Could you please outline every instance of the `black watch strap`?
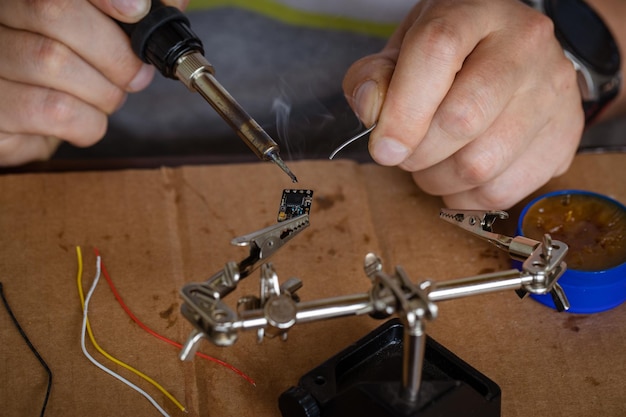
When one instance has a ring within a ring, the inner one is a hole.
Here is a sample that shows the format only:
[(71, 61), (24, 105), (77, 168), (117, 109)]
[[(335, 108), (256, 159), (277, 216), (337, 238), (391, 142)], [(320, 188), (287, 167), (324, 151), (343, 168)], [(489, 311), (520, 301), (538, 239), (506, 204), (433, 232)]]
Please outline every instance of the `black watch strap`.
[(566, 55), (574, 65), (577, 71), (580, 90), (587, 123), (591, 122), (617, 95), (621, 87), (621, 60), (618, 46), (609, 29), (599, 15), (583, 0), (530, 0), (525, 2), (546, 15), (552, 19), (555, 29), (555, 35), (561, 44)]

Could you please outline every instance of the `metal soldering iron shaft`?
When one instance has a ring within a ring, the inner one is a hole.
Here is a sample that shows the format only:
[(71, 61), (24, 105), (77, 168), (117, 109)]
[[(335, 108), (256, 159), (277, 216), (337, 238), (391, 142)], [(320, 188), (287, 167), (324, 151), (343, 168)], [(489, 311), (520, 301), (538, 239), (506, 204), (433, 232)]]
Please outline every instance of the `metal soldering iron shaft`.
[(294, 182), (298, 182), (296, 178), (279, 156), (279, 146), (262, 128), (237, 102), (217, 80), (213, 75), (212, 67), (200, 52), (192, 52), (181, 57), (178, 61), (176, 68), (176, 76), (191, 89), (197, 91), (232, 128), (238, 135), (255, 153), (260, 159), (272, 161), (286, 173)]

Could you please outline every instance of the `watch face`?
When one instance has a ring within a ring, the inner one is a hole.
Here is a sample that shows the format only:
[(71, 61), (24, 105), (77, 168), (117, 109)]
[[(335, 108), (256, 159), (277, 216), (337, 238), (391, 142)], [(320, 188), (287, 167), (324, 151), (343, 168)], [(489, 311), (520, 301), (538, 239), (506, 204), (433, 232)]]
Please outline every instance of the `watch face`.
[(546, 0), (544, 4), (545, 12), (554, 22), (556, 36), (564, 47), (591, 68), (600, 74), (611, 76), (617, 73), (620, 68), (620, 60), (619, 51), (612, 35), (600, 17), (584, 2), (580, 0)]

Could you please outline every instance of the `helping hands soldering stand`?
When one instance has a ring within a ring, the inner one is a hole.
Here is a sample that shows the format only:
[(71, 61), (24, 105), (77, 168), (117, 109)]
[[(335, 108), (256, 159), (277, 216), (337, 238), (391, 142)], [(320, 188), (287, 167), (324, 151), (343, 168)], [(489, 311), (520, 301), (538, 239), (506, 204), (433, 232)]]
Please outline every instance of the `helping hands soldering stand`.
[(295, 184), (298, 180), (280, 157), (278, 145), (238, 103), (216, 79), (213, 75), (214, 69), (204, 56), (203, 44), (191, 29), (189, 21), (186, 16), (174, 7), (166, 6), (159, 0), (152, 0), (150, 12), (138, 22), (133, 24), (117, 22), (130, 37), (132, 49), (141, 60), (154, 66), (166, 77), (180, 80), (189, 90), (198, 92), (231, 127), (237, 134), (259, 158), (273, 162), (287, 174)]
[[(392, 326), (365, 339), (329, 361), (330, 367), (324, 364), (302, 378), (298, 387), (293, 387), (281, 396), (279, 403), (283, 416), (345, 416), (347, 412), (358, 412), (363, 416), (415, 416), (452, 415), (454, 407), (465, 415), (500, 416), (499, 391), (497, 386), (427, 337), (424, 323), (437, 317), (437, 302), (512, 289), (521, 297), (528, 293), (552, 295), (559, 310), (569, 309), (568, 301), (557, 281), (566, 269), (564, 259), (568, 248), (565, 243), (551, 240), (547, 234), (542, 242), (519, 236), (513, 238), (492, 232), (492, 225), (497, 218), (507, 218), (507, 213), (500, 211), (461, 211), (442, 209), (439, 217), (457, 225), (507, 251), (512, 258), (523, 261), (522, 270), (513, 269), (442, 282), (425, 281), (415, 285), (399, 265), (392, 276), (384, 273), (380, 259), (372, 253), (365, 255), (364, 270), (372, 284), (370, 292), (312, 301), (300, 302), (296, 292), (303, 284), (293, 277), (281, 286), (272, 264), (263, 262), (310, 224), (308, 215), (303, 215), (233, 240), (233, 244), (250, 246), (250, 255), (240, 263), (229, 262), (224, 269), (205, 282), (186, 285), (181, 292), (184, 302), (181, 308), (183, 314), (195, 327), (180, 354), (182, 360), (191, 360), (202, 338), (221, 346), (230, 346), (236, 342), (239, 330), (256, 330), (260, 341), (266, 336), (280, 336), (285, 339), (289, 328), (296, 324), (341, 317), (367, 314), (378, 319), (397, 314), (402, 325), (402, 367), (401, 383), (397, 382), (396, 373), (380, 363), (384, 355), (376, 355), (376, 372), (388, 373), (371, 381), (362, 381), (354, 375), (370, 376), (371, 372), (353, 372), (352, 367), (358, 362), (367, 362), (363, 357), (346, 359), (366, 351), (367, 358), (385, 349), (390, 332), (397, 332), (398, 326)], [(247, 276), (261, 264), (261, 295), (244, 297), (239, 300), (237, 313), (231, 309), (221, 300), (236, 288), (238, 281)], [(343, 360), (342, 368), (348, 375), (349, 387), (341, 386), (336, 374)], [(435, 380), (447, 371), (447, 381), (423, 381), (425, 365), (429, 365), (425, 373), (435, 374)], [(447, 363), (435, 372), (430, 362), (434, 356)], [(466, 393), (468, 384), (478, 392), (479, 400)], [(475, 401), (471, 406), (459, 405), (460, 401)]]

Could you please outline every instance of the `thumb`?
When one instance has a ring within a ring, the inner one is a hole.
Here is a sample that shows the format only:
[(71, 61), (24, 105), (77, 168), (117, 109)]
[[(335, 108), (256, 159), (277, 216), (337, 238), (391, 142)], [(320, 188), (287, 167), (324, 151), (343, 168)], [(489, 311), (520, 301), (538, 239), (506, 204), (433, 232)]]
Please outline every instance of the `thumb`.
[(349, 104), (358, 117), (366, 126), (370, 126), (376, 122), (380, 113), (395, 68), (395, 64), (397, 56), (397, 50), (392, 50), (386, 49), (379, 53), (362, 58), (353, 64), (348, 70), (343, 81), (343, 88), (345, 96)]
[(420, 2), (418, 2), (394, 32), (381, 52), (364, 57), (357, 61), (349, 68), (343, 81), (343, 89), (347, 100), (353, 110), (363, 123), (369, 127), (377, 121), (389, 87), (391, 79), (395, 69), (403, 40), (407, 31), (421, 12)]

